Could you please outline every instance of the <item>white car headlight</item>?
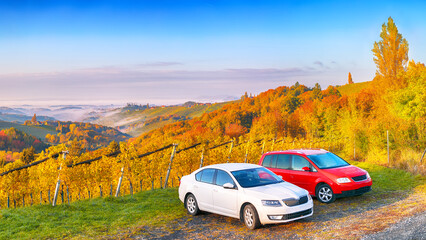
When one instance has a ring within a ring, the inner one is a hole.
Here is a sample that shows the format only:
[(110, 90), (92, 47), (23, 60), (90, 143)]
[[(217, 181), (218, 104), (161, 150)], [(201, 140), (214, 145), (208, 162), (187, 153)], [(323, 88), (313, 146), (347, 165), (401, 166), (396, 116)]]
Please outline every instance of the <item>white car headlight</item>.
[(336, 181), (339, 183), (350, 183), (351, 182), (349, 178), (338, 178)]
[(277, 200), (263, 200), (261, 201), (264, 206), (268, 206), (277, 207), (282, 206), (280, 202)]

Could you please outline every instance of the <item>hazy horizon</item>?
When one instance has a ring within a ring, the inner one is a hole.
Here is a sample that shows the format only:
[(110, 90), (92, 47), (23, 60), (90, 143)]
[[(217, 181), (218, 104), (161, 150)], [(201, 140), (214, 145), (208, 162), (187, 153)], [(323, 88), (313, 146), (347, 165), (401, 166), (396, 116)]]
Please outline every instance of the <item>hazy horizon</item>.
[(171, 105), (183, 103), (187, 101), (214, 102), (237, 99), (246, 92), (256, 95), (279, 86), (291, 86), (297, 81), (309, 87), (319, 83), (323, 89), (330, 85), (345, 85), (349, 71), (355, 83), (373, 80), (376, 68), (371, 50), (375, 41), (380, 39), (381, 26), (390, 16), (394, 19), (399, 31), (409, 44), (409, 58), (425, 63), (426, 18), (424, 14), (426, 2), (422, 1), (258, 1), (95, 1), (0, 1), (0, 83), (2, 93), (0, 97), (0, 107), (21, 104), (125, 104), (129, 102), (144, 104)]

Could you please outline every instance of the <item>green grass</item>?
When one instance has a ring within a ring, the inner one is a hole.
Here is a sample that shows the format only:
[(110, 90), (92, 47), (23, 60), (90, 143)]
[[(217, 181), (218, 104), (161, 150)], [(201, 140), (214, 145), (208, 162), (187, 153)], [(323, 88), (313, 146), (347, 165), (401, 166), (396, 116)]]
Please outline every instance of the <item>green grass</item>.
[(370, 175), (373, 180), (373, 191), (377, 193), (394, 192), (407, 192), (411, 191), (414, 187), (426, 184), (426, 177), (419, 175), (415, 176), (410, 173), (403, 170), (384, 167), (373, 164), (366, 162), (361, 162), (349, 161), (350, 163), (368, 171)]
[(177, 188), (171, 188), (173, 189), (146, 191), (138, 193), (133, 196), (100, 198), (75, 202), (68, 205), (59, 205), (55, 207), (48, 205), (36, 206), (14, 209), (6, 209), (0, 210), (0, 239), (35, 239), (58, 238), (75, 238), (80, 239), (97, 238), (104, 236), (116, 235), (122, 230), (142, 225), (153, 226), (166, 223), (174, 219), (181, 217), (185, 215), (185, 211), (178, 197)]
[(30, 135), (34, 136), (39, 139), (44, 140), (45, 140), (45, 136), (48, 134), (57, 134), (57, 132), (52, 129), (49, 129), (49, 127), (39, 126), (28, 126), (10, 122), (0, 121), (0, 130), (2, 129), (6, 129), (14, 127), (15, 128)]
[(353, 94), (358, 93), (363, 89), (367, 87), (370, 83), (370, 81), (366, 82), (363, 82), (351, 84), (347, 84), (339, 87), (337, 88), (342, 95), (349, 95)]

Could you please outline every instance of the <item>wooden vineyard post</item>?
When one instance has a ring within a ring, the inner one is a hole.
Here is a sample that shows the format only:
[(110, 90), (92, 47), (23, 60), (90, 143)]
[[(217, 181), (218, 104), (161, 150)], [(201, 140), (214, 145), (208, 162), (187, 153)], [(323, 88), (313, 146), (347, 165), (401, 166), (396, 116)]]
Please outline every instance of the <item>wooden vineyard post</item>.
[[(56, 206), (57, 198), (59, 193), (60, 183), (61, 183), (60, 178), (60, 172), (62, 168), (62, 164), (61, 164), (58, 171), (58, 178), (55, 190), (54, 198), (53, 201), (52, 206)], [(70, 152), (68, 151), (62, 151), (63, 156), (62, 156), (64, 161), (66, 159), (66, 155)], [(63, 193), (62, 196), (63, 198)], [(63, 199), (62, 200), (63, 202)]]
[(204, 154), (204, 147), (201, 154), (200, 164), (200, 168), (204, 167), (203, 166)]
[(263, 141), (261, 154), (263, 155), (264, 154), (264, 150), (266, 141), (265, 138)]
[(53, 201), (52, 206), (56, 206), (57, 199), (59, 191), (60, 185), (60, 172), (62, 167), (62, 163), (59, 169), (58, 178), (58, 180), (57, 181), (55, 190), (54, 197)]
[(122, 167), (121, 170), (121, 176), (120, 176), (116, 191), (115, 197), (118, 197), (119, 195), (122, 182), (124, 170), (124, 167)]
[(388, 167), (390, 163), (390, 159), (389, 144), (389, 132), (387, 129), (387, 153)]
[(276, 141), (276, 137), (275, 139), (274, 137), (272, 146), (271, 151), (274, 151)]
[(69, 188), (68, 185), (66, 190), (67, 192), (67, 196), (68, 206), (70, 203), (70, 199)]
[(167, 172), (166, 177), (164, 184), (164, 189), (167, 188), (167, 185), (170, 174), (171, 169), (173, 161), (173, 159), (176, 153), (176, 146), (177, 148), (178, 144), (173, 144), (172, 155), (171, 153), (170, 161)]
[(232, 139), (231, 144), (230, 151), (229, 151), (227, 163), (229, 163), (232, 151), (234, 145), (234, 141)]
[(247, 163), (248, 158), (248, 154), (249, 148), (250, 140), (248, 140), (246, 150), (244, 163)]
[(7, 199), (7, 208), (10, 208), (10, 199), (9, 194), (8, 192)]

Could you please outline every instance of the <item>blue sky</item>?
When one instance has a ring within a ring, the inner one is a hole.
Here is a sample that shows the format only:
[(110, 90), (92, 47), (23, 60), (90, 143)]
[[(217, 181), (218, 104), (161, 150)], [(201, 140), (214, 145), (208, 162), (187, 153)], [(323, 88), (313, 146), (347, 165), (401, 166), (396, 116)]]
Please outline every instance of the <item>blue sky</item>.
[(0, 84), (1, 88), (0, 105), (65, 103), (70, 104), (117, 104), (129, 102), (163, 104), (181, 103), (188, 100), (205, 101), (218, 101), (237, 98), (246, 92), (255, 94), (284, 85), (291, 86), (297, 81), (310, 87), (318, 82), (324, 89), (329, 85), (346, 84), (348, 72), (352, 74), (354, 82), (370, 81), (374, 76), (375, 68), (371, 51), (374, 41), (379, 41), (381, 26), (391, 15), (400, 32), (409, 42), (409, 58), (425, 63), (426, 47), (426, 1), (200, 1), (161, 1), (0, 1)]

